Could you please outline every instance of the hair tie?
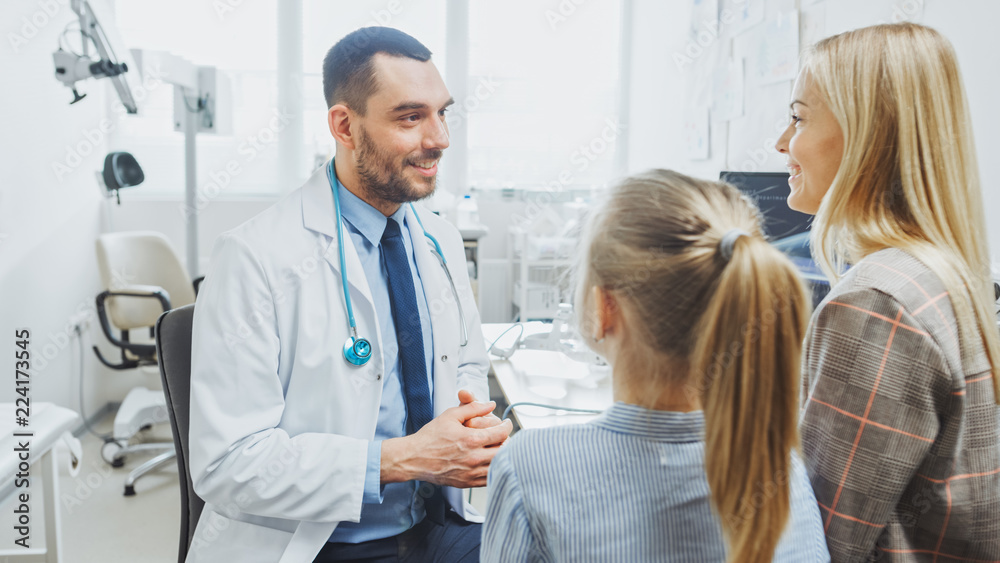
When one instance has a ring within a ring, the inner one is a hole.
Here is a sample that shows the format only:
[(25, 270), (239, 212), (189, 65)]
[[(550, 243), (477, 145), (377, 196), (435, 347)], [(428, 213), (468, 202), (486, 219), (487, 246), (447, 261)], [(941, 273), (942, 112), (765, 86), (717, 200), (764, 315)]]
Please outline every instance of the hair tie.
[(731, 229), (723, 236), (719, 244), (719, 250), (724, 260), (728, 261), (731, 259), (735, 242), (742, 236), (750, 236), (749, 233), (741, 229)]

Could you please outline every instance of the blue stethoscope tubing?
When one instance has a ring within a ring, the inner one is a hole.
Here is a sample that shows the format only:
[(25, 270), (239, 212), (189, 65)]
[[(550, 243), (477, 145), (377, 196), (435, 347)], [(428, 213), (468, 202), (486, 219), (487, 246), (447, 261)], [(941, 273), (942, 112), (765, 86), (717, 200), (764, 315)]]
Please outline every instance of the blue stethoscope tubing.
[[(334, 175), (333, 160), (327, 165), (327, 173), (334, 199), (338, 237), (340, 270), (345, 301), (351, 334), (344, 346), (344, 357), (348, 363), (358, 366), (365, 365), (371, 358), (372, 347), (367, 339), (358, 337), (357, 330), (347, 278), (345, 251), (342, 237), (346, 235), (342, 225), (342, 217), (338, 190)], [(462, 335), (461, 347), (466, 347), (469, 339), (467, 326), (463, 308), (460, 301), (456, 286), (451, 275), (441, 247), (436, 238), (427, 232), (414, 206), (410, 203), (410, 207), (424, 235), (432, 244), (436, 255), (445, 273), (458, 309), (459, 318)]]

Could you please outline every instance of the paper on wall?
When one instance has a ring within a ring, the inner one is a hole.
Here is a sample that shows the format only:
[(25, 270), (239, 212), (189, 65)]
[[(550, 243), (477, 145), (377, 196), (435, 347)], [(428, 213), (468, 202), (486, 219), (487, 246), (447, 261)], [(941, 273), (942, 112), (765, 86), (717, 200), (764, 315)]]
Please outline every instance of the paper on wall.
[(709, 158), (710, 152), (710, 141), (709, 137), (710, 115), (708, 105), (690, 107), (685, 116), (682, 131), (686, 158), (693, 160), (704, 160)]
[(744, 97), (744, 60), (740, 58), (735, 60), (728, 60), (718, 65), (713, 79), (712, 102), (712, 120), (728, 121), (742, 116), (744, 109), (743, 105)]
[(799, 29), (800, 31), (800, 52), (805, 49), (813, 45), (826, 36), (826, 4), (820, 3), (802, 9), (800, 13)]
[(765, 9), (764, 0), (727, 0), (723, 10), (729, 9), (735, 13), (735, 20), (733, 24), (734, 29), (733, 34), (738, 35), (763, 22), (765, 17)]
[(719, 0), (693, 0), (693, 7), (691, 23), (689, 34), (690, 39), (697, 40), (699, 33), (703, 33), (707, 30), (717, 32), (719, 16)]
[(788, 125), (789, 111), (788, 107), (792, 89), (792, 82), (779, 83), (749, 87), (745, 90), (745, 116), (729, 121), (728, 136), (728, 145), (726, 165), (728, 170), (748, 172), (781, 171), (785, 169), (785, 157), (776, 151), (775, 144)]
[(761, 84), (768, 84), (792, 80), (796, 77), (798, 70), (799, 36), (799, 23), (798, 12), (792, 11), (778, 14), (775, 18), (768, 21), (759, 31), (752, 83)]

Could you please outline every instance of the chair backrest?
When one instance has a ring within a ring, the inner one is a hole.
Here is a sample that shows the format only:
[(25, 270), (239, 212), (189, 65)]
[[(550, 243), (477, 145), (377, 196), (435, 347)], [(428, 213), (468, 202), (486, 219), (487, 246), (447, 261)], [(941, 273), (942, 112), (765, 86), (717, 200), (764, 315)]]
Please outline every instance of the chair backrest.
[[(102, 234), (97, 238), (96, 247), (99, 270), (104, 288), (114, 290), (133, 285), (160, 286), (168, 292), (171, 307), (175, 308), (194, 303), (195, 295), (192, 282), (183, 264), (164, 235), (154, 231), (129, 231)], [(108, 298), (107, 307), (111, 321), (120, 331), (152, 326), (163, 311), (161, 305), (154, 299), (127, 297)]]
[(156, 347), (163, 388), (165, 393), (177, 458), (181, 499), (181, 522), (179, 552), (179, 563), (184, 563), (192, 538), (205, 503), (194, 491), (189, 470), (189, 431), (191, 347), (194, 304), (164, 312), (156, 322)]

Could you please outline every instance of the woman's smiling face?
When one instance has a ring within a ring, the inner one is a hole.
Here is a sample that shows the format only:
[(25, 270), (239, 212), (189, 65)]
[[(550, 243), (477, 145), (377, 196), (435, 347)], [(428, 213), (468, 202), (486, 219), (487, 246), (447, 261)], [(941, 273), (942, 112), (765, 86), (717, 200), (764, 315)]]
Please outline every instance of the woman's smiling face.
[(787, 157), (787, 164), (790, 175), (789, 181), (790, 193), (787, 201), (790, 208), (800, 212), (815, 215), (824, 196), (829, 189), (838, 171), (843, 155), (843, 134), (839, 124), (806, 71), (799, 75), (792, 94), (790, 123), (776, 144), (776, 149)]

